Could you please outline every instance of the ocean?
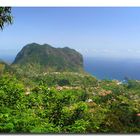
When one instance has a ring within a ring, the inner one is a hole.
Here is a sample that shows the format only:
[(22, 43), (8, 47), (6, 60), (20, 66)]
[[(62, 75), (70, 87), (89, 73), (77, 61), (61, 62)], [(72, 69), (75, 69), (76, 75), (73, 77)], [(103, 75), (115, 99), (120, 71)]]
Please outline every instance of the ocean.
[[(106, 58), (88, 57), (84, 57), (84, 70), (90, 74), (94, 76), (98, 79), (107, 79), (112, 80), (117, 79), (115, 80), (120, 80), (120, 81), (125, 79), (125, 77), (130, 78), (128, 79), (140, 80), (140, 59), (114, 59)], [(6, 56), (2, 58), (5, 62), (10, 63), (12, 63), (14, 59), (14, 57), (12, 56), (6, 57)]]
[(112, 79), (120, 80), (120, 81), (125, 79), (126, 77), (130, 79), (139, 80), (140, 80), (140, 59), (118, 59), (100, 58), (95, 58), (85, 57), (84, 60), (84, 67), (85, 71), (91, 74), (97, 78), (98, 79), (105, 79), (114, 80)]
[(10, 64), (14, 61), (15, 57), (13, 56), (0, 56), (0, 60), (1, 60), (7, 63), (8, 64)]

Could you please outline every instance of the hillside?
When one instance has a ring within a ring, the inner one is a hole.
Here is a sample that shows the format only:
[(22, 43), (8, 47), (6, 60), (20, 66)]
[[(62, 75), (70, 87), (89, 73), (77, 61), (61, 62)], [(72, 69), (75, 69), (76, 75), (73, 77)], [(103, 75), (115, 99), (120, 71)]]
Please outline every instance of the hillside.
[(5, 72), (10, 72), (11, 71), (12, 73), (12, 68), (9, 66), (11, 65), (9, 65), (2, 60), (0, 60), (0, 75)]
[(19, 75), (20, 77), (17, 79), (14, 75), (8, 74), (3, 74), (0, 78), (0, 100), (1, 106), (0, 110), (1, 114), (1, 122), (0, 133), (11, 133), (15, 134), (19, 133), (34, 134), (70, 134), (102, 134), (100, 133), (109, 134), (139, 134), (140, 130), (140, 114), (139, 110), (140, 106), (139, 102), (140, 97), (139, 93), (140, 89), (140, 81), (129, 81), (125, 84), (120, 83), (117, 81), (102, 80), (100, 81), (91, 76), (77, 73), (67, 72), (52, 72), (50, 73), (43, 73), (36, 76), (28, 79), (28, 77)]
[(43, 134), (99, 134), (103, 133), (114, 134), (140, 134), (140, 81), (132, 80), (127, 80), (126, 82), (122, 82), (115, 80), (99, 80), (85, 72), (79, 72), (83, 64), (82, 56), (77, 52), (69, 48), (54, 48), (49, 45), (39, 45), (34, 43), (25, 46), (18, 54), (13, 64), (10, 66), (3, 62), (0, 63), (0, 98), (1, 108), (0, 107), (1, 116), (0, 114), (1, 122), (0, 133), (14, 133)]
[(42, 71), (71, 71), (75, 72), (82, 71), (83, 67), (83, 58), (81, 54), (75, 50), (67, 47), (61, 48), (55, 48), (47, 44), (41, 45), (35, 43), (31, 43), (23, 47), (23, 48), (17, 55), (13, 63), (15, 65), (17, 65), (21, 67), (31, 67), (31, 69), (39, 69)]

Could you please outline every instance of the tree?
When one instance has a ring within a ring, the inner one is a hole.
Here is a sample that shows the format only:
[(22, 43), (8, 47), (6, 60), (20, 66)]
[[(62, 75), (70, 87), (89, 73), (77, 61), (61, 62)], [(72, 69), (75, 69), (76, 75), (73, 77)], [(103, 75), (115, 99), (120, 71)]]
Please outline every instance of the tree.
[(5, 66), (4, 64), (0, 63), (0, 76), (1, 76), (4, 70)]
[(7, 24), (12, 24), (13, 18), (11, 14), (11, 7), (0, 7), (0, 29), (3, 29), (6, 23)]

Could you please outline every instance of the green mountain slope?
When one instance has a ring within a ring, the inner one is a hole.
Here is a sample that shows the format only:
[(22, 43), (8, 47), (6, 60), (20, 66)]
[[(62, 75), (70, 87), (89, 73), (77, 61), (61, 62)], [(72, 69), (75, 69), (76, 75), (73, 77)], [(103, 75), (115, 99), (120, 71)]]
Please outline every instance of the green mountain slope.
[(18, 65), (21, 67), (30, 67), (39, 69), (45, 71), (76, 71), (74, 72), (82, 71), (83, 67), (83, 58), (81, 54), (75, 50), (67, 47), (63, 48), (55, 48), (47, 44), (41, 45), (34, 43), (24, 46), (23, 48), (17, 55), (13, 63), (14, 64)]
[(12, 73), (12, 69), (11, 66), (6, 63), (2, 60), (0, 60), (0, 75), (4, 73), (5, 72), (10, 72), (11, 71)]

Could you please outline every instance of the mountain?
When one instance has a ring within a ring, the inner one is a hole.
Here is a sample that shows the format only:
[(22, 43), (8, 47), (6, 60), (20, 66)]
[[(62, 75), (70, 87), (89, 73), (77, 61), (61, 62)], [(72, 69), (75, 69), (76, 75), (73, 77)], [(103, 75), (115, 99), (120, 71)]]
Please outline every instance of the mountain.
[(83, 58), (81, 54), (75, 50), (68, 47), (60, 48), (55, 48), (50, 45), (46, 44), (42, 45), (35, 43), (30, 43), (32, 44), (28, 44), (25, 46), (23, 48), (17, 55), (12, 65), (17, 65), (21, 67), (31, 68), (30, 67), (37, 69), (35, 68), (45, 71), (69, 71), (78, 72), (83, 70)]

